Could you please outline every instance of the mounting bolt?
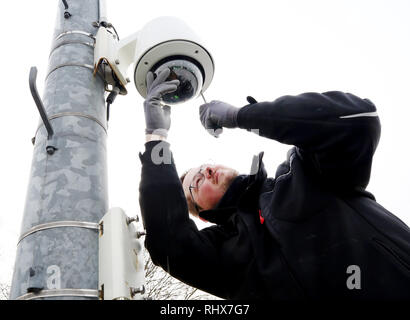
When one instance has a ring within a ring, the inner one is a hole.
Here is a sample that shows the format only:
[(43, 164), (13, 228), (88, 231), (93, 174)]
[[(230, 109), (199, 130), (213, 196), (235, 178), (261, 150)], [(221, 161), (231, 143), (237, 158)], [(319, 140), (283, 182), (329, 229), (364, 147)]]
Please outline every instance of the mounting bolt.
[(65, 19), (69, 19), (72, 15), (67, 11), (64, 12), (64, 17)]
[(131, 297), (133, 297), (137, 294), (141, 294), (141, 295), (145, 294), (145, 287), (143, 284), (141, 287), (135, 288), (130, 288)]
[(127, 226), (128, 225), (133, 222), (139, 222), (139, 217), (137, 216), (133, 217), (127, 217), (126, 222), (127, 222)]
[(130, 78), (126, 78), (127, 83), (130, 83), (131, 82)]
[(46, 151), (48, 155), (52, 155), (54, 154), (57, 149), (58, 151), (58, 149), (52, 146), (47, 146), (46, 149)]
[(137, 231), (136, 234), (136, 236), (138, 239), (146, 235), (146, 232), (144, 231)]
[(118, 59), (116, 59), (115, 62), (115, 64), (119, 65), (120, 64), (120, 60)]

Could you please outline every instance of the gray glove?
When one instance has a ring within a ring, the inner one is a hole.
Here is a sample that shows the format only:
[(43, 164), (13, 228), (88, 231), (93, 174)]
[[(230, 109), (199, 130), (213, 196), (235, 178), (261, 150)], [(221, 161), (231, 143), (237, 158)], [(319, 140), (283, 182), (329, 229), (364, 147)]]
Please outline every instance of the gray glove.
[(230, 128), (234, 128), (238, 126), (237, 121), (237, 116), (239, 108), (233, 106), (229, 104), (219, 101), (214, 100), (209, 103), (204, 104), (200, 106), (200, 119), (202, 124), (212, 136), (218, 137), (223, 131), (222, 127)]
[(166, 137), (171, 123), (171, 107), (166, 105), (162, 106), (162, 96), (168, 93), (175, 91), (180, 83), (179, 80), (165, 81), (168, 77), (170, 73), (170, 69), (166, 68), (158, 74), (157, 78), (155, 80), (153, 72), (148, 72), (146, 79), (147, 85), (147, 96), (144, 102), (144, 108), (146, 124), (146, 134), (150, 134), (154, 133)]

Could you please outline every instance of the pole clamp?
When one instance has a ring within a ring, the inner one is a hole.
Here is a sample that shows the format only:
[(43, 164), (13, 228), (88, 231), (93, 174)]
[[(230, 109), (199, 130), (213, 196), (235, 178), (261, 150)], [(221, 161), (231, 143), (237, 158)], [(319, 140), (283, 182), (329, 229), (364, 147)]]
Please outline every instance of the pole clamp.
[(18, 241), (17, 245), (25, 238), (30, 235), (39, 231), (50, 229), (66, 227), (73, 227), (84, 228), (94, 230), (99, 230), (100, 228), (99, 224), (97, 223), (90, 222), (72, 221), (58, 221), (54, 222), (51, 222), (38, 225), (31, 228), (26, 232), (21, 235)]
[[(45, 78), (46, 81), (50, 75), (51, 74), (55, 71), (61, 68), (66, 67), (80, 67), (90, 69), (94, 74), (94, 68), (92, 65), (77, 63), (66, 63), (55, 66), (52, 70), (51, 69), (48, 73)], [(102, 76), (99, 71), (97, 74), (101, 77), (102, 80), (104, 80), (103, 76)]]
[[(58, 118), (72, 116), (81, 117), (89, 119), (95, 122), (100, 126), (101, 126), (103, 130), (104, 130), (106, 134), (108, 130), (102, 122), (95, 117), (90, 115), (79, 112), (61, 112), (63, 113), (58, 113), (51, 116), (49, 118), (50, 121)], [(41, 123), (40, 125), (37, 129), (35, 135), (36, 136), (39, 130), (42, 126)], [(33, 139), (35, 143), (35, 138), (33, 138)]]
[(78, 44), (87, 46), (93, 49), (94, 49), (94, 43), (81, 41), (77, 40), (64, 40), (66, 41), (62, 41), (53, 47), (49, 55), (49, 57), (59, 48), (63, 46), (70, 45)]
[(92, 38), (94, 40), (96, 39), (94, 35), (91, 33), (80, 30), (70, 30), (61, 33), (55, 38), (55, 42), (56, 41), (65, 36), (72, 34), (79, 34)]
[(42, 298), (46, 298), (67, 297), (81, 297), (94, 298), (99, 299), (99, 291), (91, 289), (51, 289), (47, 290), (42, 290), (37, 293), (28, 293), (23, 295), (16, 298), (16, 300), (30, 300)]

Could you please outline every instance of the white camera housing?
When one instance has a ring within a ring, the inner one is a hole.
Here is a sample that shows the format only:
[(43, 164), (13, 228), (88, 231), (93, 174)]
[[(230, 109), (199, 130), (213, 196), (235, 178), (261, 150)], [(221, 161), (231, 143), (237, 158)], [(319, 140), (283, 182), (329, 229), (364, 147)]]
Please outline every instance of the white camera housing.
[[(191, 98), (195, 98), (200, 92), (204, 92), (209, 86), (213, 79), (215, 66), (211, 55), (194, 31), (183, 21), (175, 17), (160, 17), (149, 22), (139, 31), (127, 38), (120, 41), (104, 27), (100, 27), (96, 37), (94, 60), (95, 74), (101, 67), (106, 83), (106, 89), (110, 92), (110, 87), (119, 85), (121, 94), (127, 94), (126, 85), (130, 81), (126, 74), (130, 65), (134, 64), (134, 80), (138, 92), (145, 98), (147, 94), (146, 81), (146, 76), (149, 71), (155, 72), (164, 64), (175, 61), (174, 66), (187, 69), (196, 78), (200, 78), (197, 83), (200, 87)], [(111, 76), (114, 72), (115, 77)], [(200, 76), (197, 75), (200, 70)]]

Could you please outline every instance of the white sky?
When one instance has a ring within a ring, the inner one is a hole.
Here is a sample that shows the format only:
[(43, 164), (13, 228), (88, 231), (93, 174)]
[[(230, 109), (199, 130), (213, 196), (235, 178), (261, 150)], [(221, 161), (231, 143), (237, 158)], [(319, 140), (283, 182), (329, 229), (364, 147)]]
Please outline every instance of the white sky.
[[(210, 50), (216, 63), (216, 71), (213, 83), (205, 94), (207, 100), (218, 99), (240, 107), (246, 104), (246, 96), (251, 95), (260, 101), (273, 100), (285, 94), (297, 94), (310, 91), (321, 92), (332, 90), (350, 92), (373, 101), (377, 106), (382, 125), (382, 136), (374, 160), (372, 175), (368, 190), (374, 194), (378, 202), (410, 225), (410, 152), (408, 148), (410, 108), (409, 86), (410, 82), (410, 2), (405, 0), (333, 1), (219, 1), (161, 1), (108, 0), (108, 19), (115, 25), (121, 39), (142, 28), (145, 23), (159, 16), (172, 15), (182, 18), (198, 33)], [(36, 130), (39, 116), (28, 87), (28, 76), (31, 65), (39, 68), (38, 83), (39, 93), (43, 91), (56, 14), (57, 1), (48, 0), (36, 1), (7, 1), (0, 12), (0, 20), (3, 24), (1, 59), (2, 122), (0, 135), (2, 150), (0, 161), (2, 209), (0, 215), (0, 282), (10, 282), (23, 212), (33, 149), (30, 141)], [(172, 125), (169, 137), (179, 173), (208, 161), (232, 166), (242, 173), (248, 173), (253, 155), (265, 150), (264, 162), (269, 175), (273, 176), (278, 165), (284, 160), (289, 147), (238, 129), (228, 130), (218, 139), (213, 138), (201, 127), (197, 110), (202, 101), (198, 99), (173, 109)], [(140, 166), (138, 154), (144, 147), (143, 101), (131, 82), (128, 95), (118, 97), (111, 110), (108, 143), (108, 159), (110, 207), (121, 207), (131, 216), (139, 212), (138, 193)]]

